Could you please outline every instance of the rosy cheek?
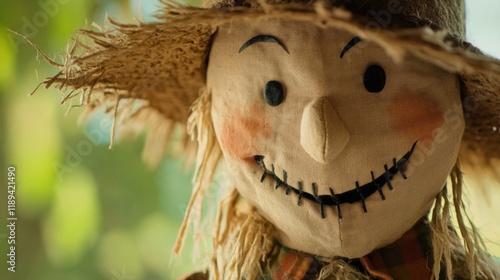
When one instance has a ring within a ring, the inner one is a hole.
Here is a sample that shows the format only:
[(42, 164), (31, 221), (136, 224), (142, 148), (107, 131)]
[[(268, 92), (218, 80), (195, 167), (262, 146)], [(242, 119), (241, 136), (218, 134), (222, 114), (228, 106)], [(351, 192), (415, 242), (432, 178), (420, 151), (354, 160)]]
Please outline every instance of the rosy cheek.
[(423, 140), (427, 139), (432, 140), (434, 130), (442, 126), (444, 122), (444, 118), (437, 101), (433, 100), (424, 93), (415, 93), (408, 91), (404, 91), (392, 101), (389, 111), (390, 120), (392, 128), (396, 130), (410, 142), (417, 140), (415, 139)]
[(232, 157), (244, 161), (252, 161), (253, 157), (264, 152), (257, 149), (258, 145), (257, 144), (270, 137), (270, 125), (264, 116), (257, 114), (253, 114), (250, 116), (244, 116), (232, 114), (236, 116), (223, 122), (221, 133), (221, 146), (224, 151)]

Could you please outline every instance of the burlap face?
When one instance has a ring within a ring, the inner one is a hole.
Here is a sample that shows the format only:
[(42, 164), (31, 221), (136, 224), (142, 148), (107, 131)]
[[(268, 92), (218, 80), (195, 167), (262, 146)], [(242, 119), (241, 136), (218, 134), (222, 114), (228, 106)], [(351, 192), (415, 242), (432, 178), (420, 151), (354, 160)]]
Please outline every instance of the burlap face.
[[(458, 81), (454, 75), (410, 56), (402, 64), (395, 64), (378, 45), (361, 40), (340, 56), (355, 36), (339, 29), (322, 29), (308, 23), (285, 20), (267, 20), (256, 23), (238, 22), (218, 29), (211, 51), (207, 76), (208, 89), (212, 94), (212, 116), (216, 135), (223, 151), (231, 179), (241, 194), (259, 209), (262, 215), (276, 226), (280, 242), (291, 248), (326, 257), (338, 256), (359, 257), (396, 240), (428, 212), (435, 197), (445, 184), (447, 176), (455, 162), (464, 128)], [(264, 90), (271, 80), (283, 85), (284, 99), (274, 98), (272, 107)], [(373, 180), (378, 188), (369, 195), (364, 195)], [(380, 83), (385, 73), (385, 83)]]

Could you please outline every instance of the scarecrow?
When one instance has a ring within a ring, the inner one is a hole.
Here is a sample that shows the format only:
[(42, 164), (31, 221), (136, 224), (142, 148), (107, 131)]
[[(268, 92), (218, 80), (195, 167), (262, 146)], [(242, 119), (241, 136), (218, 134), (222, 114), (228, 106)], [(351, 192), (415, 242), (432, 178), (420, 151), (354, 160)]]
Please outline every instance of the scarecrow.
[[(120, 129), (120, 137), (146, 129), (150, 132), (144, 155), (153, 166), (162, 156), (173, 131), (177, 129), (185, 137), (180, 142), (181, 151), (195, 156), (196, 168), (192, 195), (175, 249), (180, 252), (189, 227), (198, 232), (204, 195), (211, 189), (216, 168), (222, 169), (227, 179), (226, 196), (218, 202), (213, 228), (213, 255), (205, 271), (188, 277), (196, 279), (500, 279), (499, 271), (486, 251), (480, 236), (468, 218), (462, 203), (463, 180), (460, 161), (483, 171), (480, 177), (499, 173), (494, 159), (500, 157), (500, 62), (484, 55), (465, 40), (464, 0), (388, 1), (337, 0), (323, 1), (287, 1), (207, 0), (201, 8), (182, 6), (166, 1), (157, 16), (159, 22), (125, 25), (112, 21), (112, 30), (80, 31), (81, 35), (91, 38), (93, 45), (75, 40), (59, 73), (43, 83), (69, 92), (65, 100), (78, 96), (89, 113), (103, 107), (114, 116), (113, 132)], [(456, 215), (457, 227), (452, 226), (451, 214)]]

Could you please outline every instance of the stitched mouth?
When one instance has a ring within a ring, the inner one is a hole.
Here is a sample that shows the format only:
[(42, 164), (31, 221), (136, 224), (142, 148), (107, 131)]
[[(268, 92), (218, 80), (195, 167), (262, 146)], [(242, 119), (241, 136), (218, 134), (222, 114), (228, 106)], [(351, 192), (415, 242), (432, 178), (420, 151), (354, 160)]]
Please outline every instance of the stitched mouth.
[(372, 181), (360, 186), (358, 181), (355, 182), (355, 188), (342, 193), (336, 194), (333, 189), (329, 187), (330, 194), (326, 195), (318, 195), (318, 188), (316, 183), (311, 184), (312, 193), (304, 191), (304, 187), (302, 182), (297, 182), (297, 187), (294, 187), (287, 183), (287, 172), (283, 169), (283, 174), (280, 178), (275, 172), (275, 167), (271, 163), (271, 169), (267, 168), (264, 162), (264, 156), (260, 155), (254, 156), (254, 159), (258, 165), (262, 167), (263, 173), (260, 181), (263, 183), (267, 176), (272, 177), (275, 182), (275, 189), (285, 188), (285, 194), (295, 193), (298, 197), (297, 205), (301, 205), (303, 199), (319, 204), (320, 214), (323, 219), (325, 219), (324, 206), (336, 207), (339, 219), (342, 219), (341, 204), (349, 203), (351, 204), (361, 202), (365, 214), (367, 210), (365, 199), (376, 193), (380, 195), (382, 200), (386, 200), (383, 192), (383, 188), (386, 184), (390, 191), (393, 191), (392, 179), (399, 173), (406, 180), (405, 168), (409, 160), (412, 155), (418, 141), (418, 139), (412, 146), (410, 150), (398, 160), (394, 157), (393, 164), (390, 168), (386, 163), (384, 166), (385, 171), (379, 176), (375, 178), (372, 170), (371, 173)]

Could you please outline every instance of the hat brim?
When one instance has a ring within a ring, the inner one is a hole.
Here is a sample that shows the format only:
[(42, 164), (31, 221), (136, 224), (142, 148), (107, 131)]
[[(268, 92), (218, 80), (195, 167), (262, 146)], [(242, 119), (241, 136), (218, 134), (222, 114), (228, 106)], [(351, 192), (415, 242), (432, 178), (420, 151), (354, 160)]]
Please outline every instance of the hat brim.
[[(411, 28), (406, 24), (395, 23), (385, 28), (367, 28), (373, 19), (355, 15), (340, 8), (330, 8), (320, 4), (311, 5), (297, 4), (263, 4), (253, 8), (239, 7), (223, 9), (207, 9), (181, 6), (165, 1), (165, 6), (157, 16), (158, 22), (127, 25), (110, 20), (113, 26), (111, 30), (99, 31), (81, 30), (78, 34), (91, 40), (88, 44), (78, 38), (73, 42), (60, 73), (44, 81), (46, 88), (53, 85), (65, 91), (71, 91), (64, 101), (69, 100), (80, 92), (80, 100), (87, 105), (89, 112), (101, 107), (115, 114), (115, 119), (122, 115), (120, 126), (125, 130), (140, 131), (150, 126), (146, 153), (154, 165), (162, 155), (175, 123), (186, 124), (190, 111), (190, 107), (198, 97), (200, 90), (205, 85), (206, 63), (212, 37), (218, 26), (241, 20), (251, 22), (272, 18), (309, 22), (319, 26), (340, 28), (380, 45), (396, 61), (402, 61), (408, 53), (458, 75), (463, 83), (463, 92), (466, 129), (463, 140), (464, 150), (480, 154), (485, 158), (500, 158), (500, 61), (480, 53), (471, 45), (450, 36), (444, 31), (436, 30), (422, 24), (418, 19), (409, 19), (407, 23), (418, 25)], [(133, 106), (124, 100), (139, 101), (141, 106)], [(186, 135), (186, 130), (181, 128), (181, 134)], [(182, 147), (187, 147), (187, 141), (183, 141)]]

